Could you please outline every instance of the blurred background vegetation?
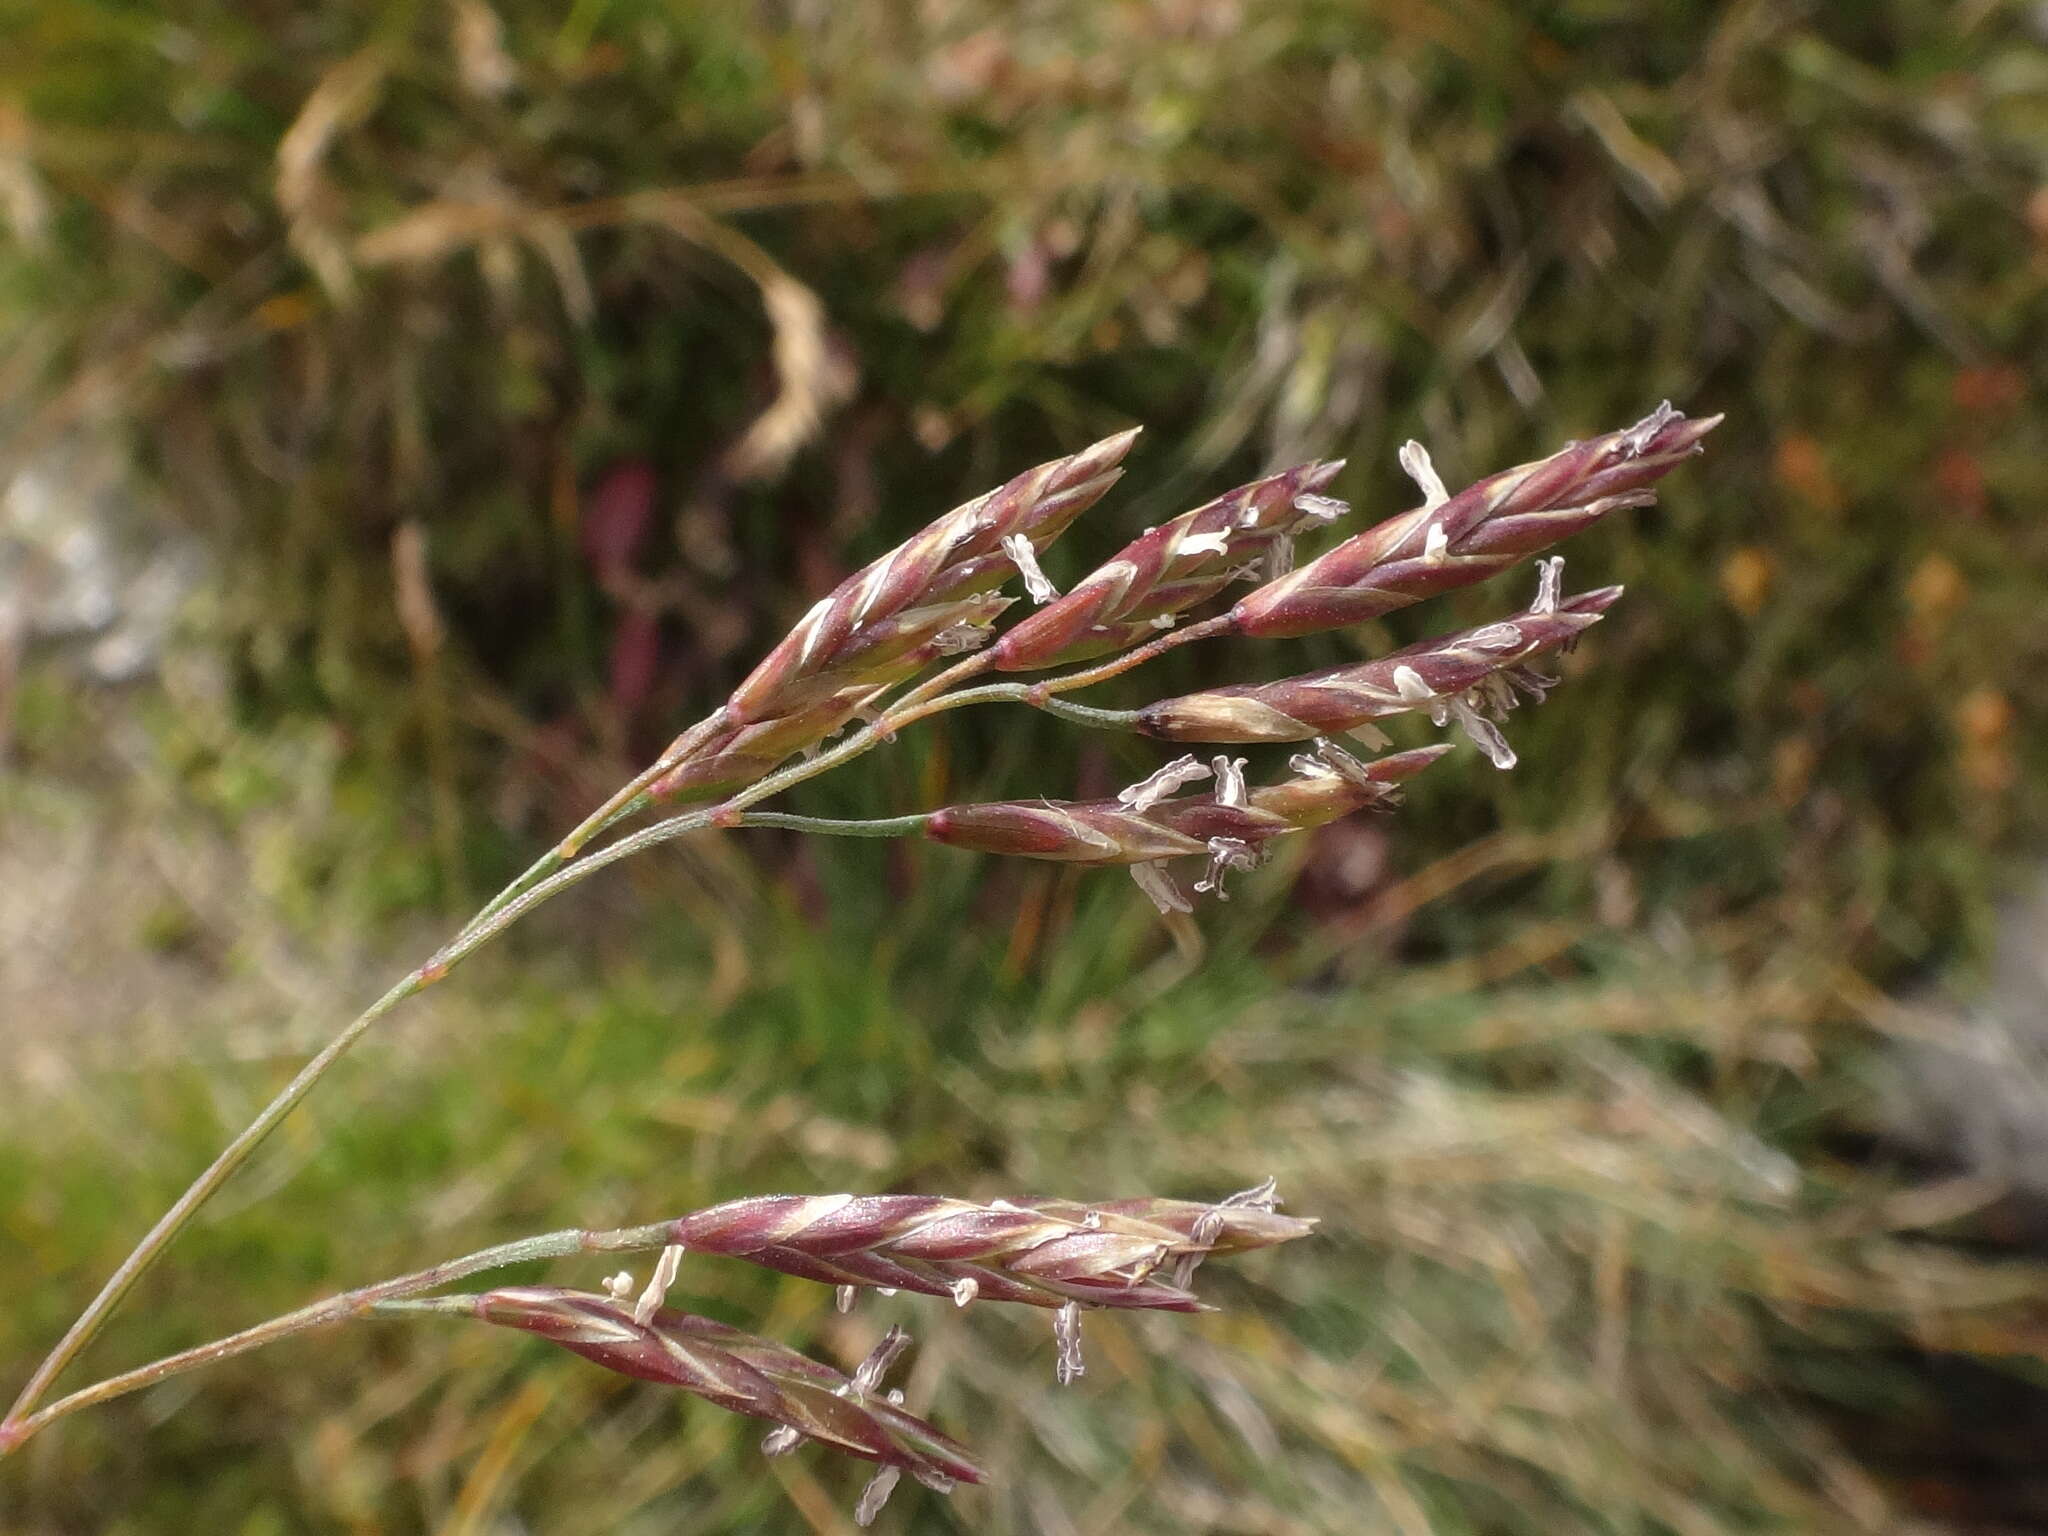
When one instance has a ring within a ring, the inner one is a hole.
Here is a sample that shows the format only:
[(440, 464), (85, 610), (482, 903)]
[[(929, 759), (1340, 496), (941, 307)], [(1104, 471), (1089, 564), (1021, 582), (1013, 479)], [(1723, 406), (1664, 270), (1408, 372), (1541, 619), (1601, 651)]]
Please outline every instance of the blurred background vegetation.
[[(1206, 1274), (1221, 1315), (1093, 1324), (1087, 1382), (1055, 1390), (1044, 1320), (878, 1300), (841, 1319), (815, 1286), (692, 1263), (680, 1300), (844, 1362), (896, 1318), (919, 1334), (911, 1403), (991, 1456), (995, 1485), (944, 1499), (906, 1488), (883, 1519), (895, 1531), (1618, 1532), (2044, 1529), (2040, 1230), (1968, 1098), (1912, 1121), (1881, 1076), (1963, 1029), (1944, 1003), (1991, 967), (1997, 908), (2041, 826), (2048, 557), (2048, 17), (2025, 1), (929, 0), (234, 2), (0, 1), (0, 887), (0, 1362), (18, 1379), (151, 1217), (318, 1041), (724, 689), (827, 584), (935, 514), (1028, 464), (1142, 421), (1131, 477), (1056, 552), (1054, 577), (1264, 467), (1337, 454), (1363, 518), (1408, 506), (1394, 447), (1421, 437), (1452, 484), (1636, 418), (1662, 397), (1731, 418), (1656, 508), (1571, 550), (1573, 581), (1631, 585), (1549, 706), (1517, 717), (1512, 775), (1464, 754), (1420, 782), (1399, 819), (1330, 829), (1201, 915), (1211, 953), (1185, 966), (1128, 883), (916, 849), (808, 847), (765, 834), (697, 842), (579, 889), (372, 1041), (185, 1240), (90, 1359), (110, 1369), (351, 1284), (531, 1230), (625, 1222), (775, 1189), (1212, 1196), (1273, 1173), (1318, 1240)], [(813, 1453), (764, 1462), (756, 1426), (497, 1337), (390, 1324), (295, 1343), (74, 1419), (0, 1468), (0, 1527), (22, 1532), (841, 1531), (862, 1470)], [(1147, 771), (1152, 750), (990, 712), (920, 733), (797, 797), (824, 813), (904, 811), (967, 795), (1099, 792)], [(1518, 586), (1287, 651), (1305, 667), (1500, 610)], [(1230, 646), (1191, 648), (1121, 690), (1125, 702), (1281, 664)], [(2014, 1146), (2048, 1126), (2034, 1043), (2003, 1058)]]

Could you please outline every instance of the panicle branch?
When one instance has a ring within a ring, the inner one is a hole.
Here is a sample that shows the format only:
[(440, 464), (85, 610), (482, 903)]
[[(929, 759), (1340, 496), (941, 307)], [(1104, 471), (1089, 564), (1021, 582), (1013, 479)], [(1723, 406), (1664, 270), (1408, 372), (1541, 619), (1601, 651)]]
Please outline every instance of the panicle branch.
[(785, 1196), (739, 1199), (677, 1220), (670, 1229), (671, 1240), (690, 1251), (734, 1257), (826, 1285), (882, 1288), (950, 1298), (962, 1306), (974, 1298), (1056, 1308), (1071, 1300), (1102, 1307), (1190, 1312), (1203, 1309), (1185, 1285), (1189, 1261), (1280, 1244), (1308, 1234), (1314, 1222), (1278, 1214), (1271, 1206), (1146, 1198), (1096, 1204), (1049, 1200), (989, 1203), (916, 1195)]
[(1003, 547), (1005, 540), (1023, 536), (1035, 550), (1044, 548), (1113, 484), (1121, 472), (1118, 466), (1138, 434), (1134, 428), (1102, 440), (1074, 454), (1042, 464), (950, 512), (846, 580), (816, 604), (734, 692), (724, 708), (733, 723), (759, 722), (785, 712), (798, 686), (819, 673), (859, 666), (859, 653), (871, 645), (874, 631), (911, 608), (943, 607), (998, 586), (1016, 572), (1016, 561)]
[(816, 747), (893, 687), (940, 659), (986, 645), (993, 623), (1014, 600), (991, 592), (1018, 571), (1016, 552), (1045, 548), (1115, 483), (1138, 429), (1130, 429), (1028, 471), (946, 514), (849, 578), (813, 606), (712, 715), (671, 742), (644, 789), (655, 801), (698, 801), (730, 795), (764, 778), (794, 753)]
[(1316, 753), (1296, 756), (1288, 780), (1247, 790), (1235, 805), (1216, 792), (1164, 798), (1142, 806), (1121, 800), (992, 802), (946, 807), (927, 817), (924, 830), (933, 840), (977, 851), (1097, 866), (1141, 864), (1207, 852), (1206, 840), (1224, 836), (1256, 846), (1287, 833), (1308, 829), (1360, 809), (1391, 805), (1399, 785), (1450, 750), (1442, 744), (1362, 762), (1328, 742), (1320, 742)]
[(1348, 508), (1320, 493), (1343, 467), (1342, 460), (1302, 465), (1242, 486), (1144, 533), (1057, 600), (1016, 624), (990, 648), (990, 665), (999, 672), (1034, 670), (1120, 650), (1171, 628), (1181, 613), (1215, 595), (1239, 575), (1259, 573), (1260, 564), (1296, 532), (1329, 522)]
[(1347, 734), (1382, 718), (1432, 707), (1440, 701), (1477, 694), (1485, 706), (1500, 711), (1512, 706), (1516, 686), (1539, 698), (1548, 681), (1528, 668), (1537, 658), (1569, 647), (1617, 601), (1623, 591), (1618, 585), (1578, 594), (1544, 611), (1539, 607), (1498, 622), (1429, 639), (1372, 661), (1332, 667), (1268, 683), (1216, 688), (1161, 701), (1137, 711), (1137, 728), (1147, 734), (1178, 741), (1225, 743), (1281, 742)]
[(979, 1483), (984, 1472), (966, 1449), (877, 1390), (881, 1369), (901, 1345), (889, 1339), (881, 1365), (848, 1376), (784, 1346), (718, 1322), (665, 1307), (637, 1320), (630, 1299), (551, 1287), (508, 1287), (477, 1294), (379, 1303), (372, 1311), (382, 1315), (429, 1313), (464, 1316), (542, 1337), (618, 1374), (681, 1389), (731, 1411), (776, 1423), (798, 1440), (812, 1439), (844, 1453), (899, 1470), (943, 1491), (957, 1482)]
[(1206, 856), (1210, 867), (1193, 889), (1227, 900), (1222, 883), (1227, 872), (1255, 867), (1274, 838), (1318, 826), (1360, 809), (1389, 807), (1398, 796), (1398, 786), (1451, 749), (1442, 744), (1362, 762), (1328, 740), (1318, 739), (1314, 752), (1298, 754), (1289, 762), (1290, 777), (1273, 785), (1245, 788), (1238, 761), (1219, 757), (1211, 771), (1215, 784), (1206, 794), (1157, 798), (1148, 793), (1115, 801), (1057, 802), (1048, 800), (982, 803), (944, 808), (925, 818), (924, 830), (933, 840), (979, 851), (1097, 866), (1123, 865), (1162, 913), (1190, 908), (1162, 864), (1177, 857)]
[(1723, 418), (1690, 419), (1666, 403), (1632, 427), (1568, 446), (1547, 458), (1487, 477), (1440, 502), (1429, 496), (1423, 505), (1355, 536), (1313, 561), (1245, 596), (1230, 612), (1237, 633), (1264, 638), (1297, 635), (1359, 623), (1444, 591), (1479, 581), (1589, 526), (1615, 510), (1653, 503), (1652, 485), (1699, 449), (1701, 441)]

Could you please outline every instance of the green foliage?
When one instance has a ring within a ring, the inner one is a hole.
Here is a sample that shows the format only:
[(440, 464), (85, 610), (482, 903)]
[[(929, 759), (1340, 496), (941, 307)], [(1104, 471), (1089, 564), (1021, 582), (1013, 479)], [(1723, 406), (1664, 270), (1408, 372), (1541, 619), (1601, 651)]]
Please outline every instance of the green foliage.
[[(835, 576), (1004, 474), (1134, 420), (1149, 425), (1128, 481), (1050, 561), (1062, 581), (1131, 534), (1274, 462), (1342, 454), (1361, 519), (1408, 505), (1393, 449), (1420, 436), (1453, 482), (1633, 419), (1662, 395), (1731, 419), (1656, 511), (1571, 550), (1575, 584), (1630, 583), (1551, 705), (1516, 716), (1514, 775), (1460, 761), (1419, 781), (1391, 842), (1325, 839), (1205, 918), (1213, 953), (1185, 977), (1124, 882), (998, 869), (941, 850), (698, 848), (606, 883), (372, 1046), (246, 1185), (291, 1184), (191, 1235), (108, 1346), (136, 1359), (353, 1282), (524, 1230), (632, 1219), (770, 1188), (1212, 1193), (1271, 1171), (1331, 1236), (1226, 1285), (1223, 1317), (1100, 1326), (1087, 1390), (1054, 1394), (1036, 1321), (889, 1303), (844, 1322), (800, 1284), (690, 1266), (691, 1304), (848, 1360), (888, 1314), (920, 1331), (939, 1421), (1011, 1461), (980, 1503), (903, 1498), (903, 1527), (1138, 1529), (1734, 1531), (1872, 1527), (1884, 1503), (1781, 1389), (1782, 1335), (1819, 1341), (1826, 1396), (1877, 1399), (1884, 1376), (1847, 1346), (1931, 1331), (2021, 1282), (1897, 1244), (1826, 1157), (1829, 1117), (1853, 1095), (1850, 971), (1883, 977), (1963, 951), (1996, 852), (2038, 827), (2048, 429), (2032, 379), (2048, 338), (2048, 78), (2025, 4), (1381, 3), (711, 6), (612, 3), (133, 6), (0, 0), (0, 391), (10, 452), (84, 436), (117, 444), (143, 528), (198, 530), (216, 557), (219, 591), (161, 683), (123, 704), (151, 746), (115, 765), (80, 744), (110, 721), (32, 668), (11, 698), (14, 814), (47, 814), (74, 773), (191, 850), (227, 846), (260, 935), (223, 946), (189, 889), (137, 924), (138, 947), (205, 971), (219, 1010), (190, 1009), (185, 1061), (94, 1079), (83, 1120), (0, 1135), (0, 1360), (28, 1359), (280, 1067), (223, 1060), (280, 945), (371, 991), (361, 955), (510, 872), (704, 706)], [(849, 1469), (754, 1458), (748, 1428), (504, 1343), (410, 1328), (337, 1332), (76, 1420), (0, 1471), (9, 1529), (485, 1529), (508, 1510), (545, 1531), (774, 1528), (851, 1504)], [(1061, 794), (1140, 777), (1147, 749), (992, 713), (914, 736), (800, 799), (825, 815), (918, 809), (964, 790)], [(1479, 619), (1527, 596), (1490, 589), (1256, 666), (1288, 671)], [(1201, 647), (1102, 692), (1118, 705), (1249, 674), (1249, 648)], [(602, 561), (610, 477), (644, 462), (657, 487), (648, 530), (621, 564)], [(391, 539), (422, 526), (442, 638), (400, 622)], [(1809, 1186), (1788, 1196), (1756, 1134), (1803, 1158)], [(656, 623), (646, 684), (629, 684), (633, 615)], [(1411, 877), (1332, 881), (1340, 854)]]

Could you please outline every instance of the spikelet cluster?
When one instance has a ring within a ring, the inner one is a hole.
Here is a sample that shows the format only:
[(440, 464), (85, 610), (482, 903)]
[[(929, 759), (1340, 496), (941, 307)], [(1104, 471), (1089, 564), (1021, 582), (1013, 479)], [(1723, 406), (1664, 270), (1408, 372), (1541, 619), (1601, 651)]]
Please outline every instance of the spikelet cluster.
[(1195, 1261), (1282, 1243), (1309, 1234), (1314, 1224), (1240, 1196), (1217, 1204), (1150, 1198), (1087, 1205), (1049, 1199), (985, 1204), (921, 1195), (760, 1196), (731, 1202), (677, 1220), (671, 1237), (687, 1251), (733, 1257), (827, 1285), (909, 1291), (966, 1302), (975, 1298), (1056, 1308), (1072, 1300), (1099, 1307), (1190, 1312), (1201, 1308), (1185, 1283)]

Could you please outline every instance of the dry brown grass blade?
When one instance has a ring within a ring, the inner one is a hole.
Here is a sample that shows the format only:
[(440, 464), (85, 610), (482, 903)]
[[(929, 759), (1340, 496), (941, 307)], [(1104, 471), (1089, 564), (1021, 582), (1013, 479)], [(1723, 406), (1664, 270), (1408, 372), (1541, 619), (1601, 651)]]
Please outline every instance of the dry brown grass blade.
[(321, 78), (278, 143), (273, 191), (285, 221), (289, 240), (332, 296), (342, 302), (354, 297), (355, 275), (337, 215), (340, 200), (326, 180), (321, 166), (338, 135), (364, 118), (375, 107), (390, 65), (384, 49), (372, 46), (333, 65)]

